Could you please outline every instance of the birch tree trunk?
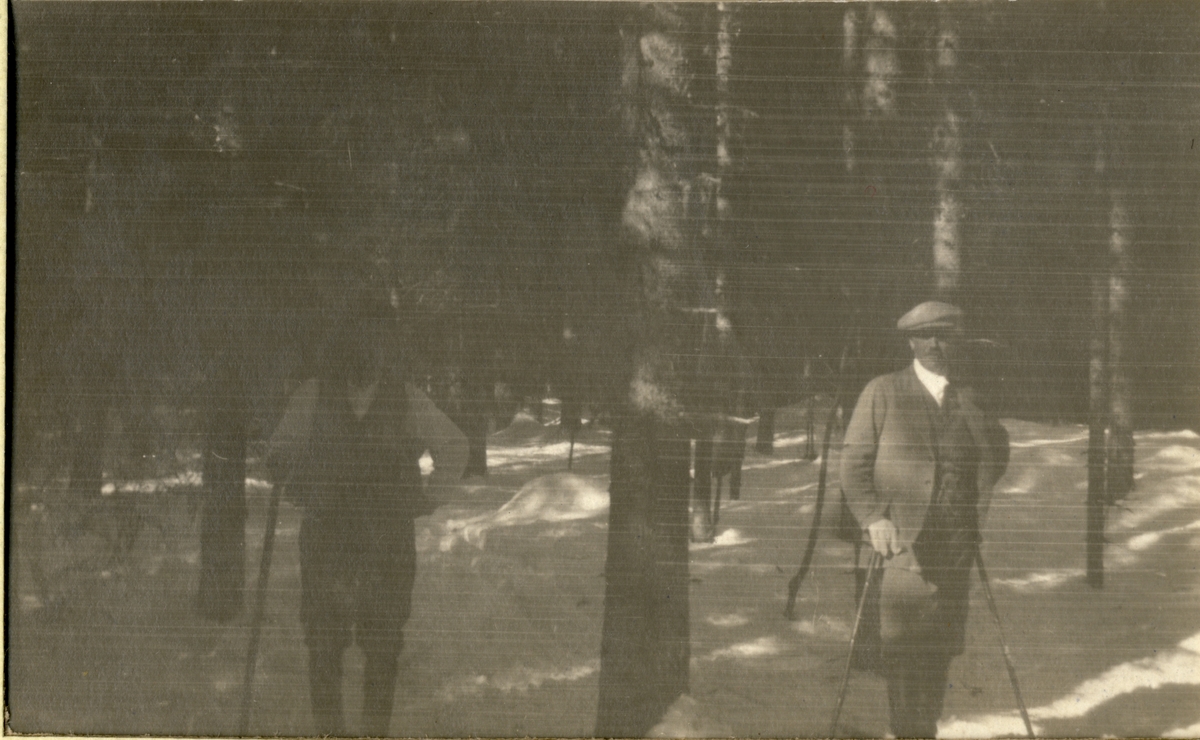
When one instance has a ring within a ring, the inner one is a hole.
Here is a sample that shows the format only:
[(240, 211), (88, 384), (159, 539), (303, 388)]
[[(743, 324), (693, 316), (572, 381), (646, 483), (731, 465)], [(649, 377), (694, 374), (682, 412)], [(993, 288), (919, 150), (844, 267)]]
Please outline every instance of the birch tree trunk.
[(688, 105), (690, 76), (685, 45), (689, 9), (659, 4), (635, 8), (621, 29), (623, 118), (637, 155), (622, 215), (621, 242), (632, 258), (634, 291), (631, 363), (614, 427), (611, 462), (610, 510), (596, 736), (644, 737), (675, 699), (687, 691), (690, 650), (688, 583), (688, 504), (691, 431), (680, 421), (687, 393), (685, 365), (692, 317), (683, 310), (696, 304), (700, 292), (699, 257), (687, 220), (693, 179), (688, 160), (695, 160)]
[(938, 27), (932, 63), (931, 80), (940, 98), (939, 118), (934, 126), (932, 141), (932, 158), (936, 179), (936, 201), (932, 236), (934, 287), (934, 294), (945, 300), (954, 300), (960, 287), (962, 268), (960, 225), (962, 214), (962, 204), (959, 194), (962, 172), (962, 119), (955, 103), (956, 75), (959, 39), (951, 13), (947, 7), (939, 5), (937, 9)]
[(1127, 210), (1125, 193), (1120, 187), (1109, 185), (1110, 204), (1109, 223), (1110, 235), (1108, 247), (1109, 266), (1108, 285), (1108, 396), (1109, 430), (1107, 441), (1106, 503), (1110, 504), (1128, 495), (1134, 487), (1134, 437), (1133, 382), (1128, 351), (1130, 336), (1130, 321), (1129, 317), (1131, 265), (1130, 244), (1130, 218)]
[(895, 86), (901, 74), (899, 33), (887, 3), (869, 3), (861, 15), (857, 12), (844, 18), (843, 62), (847, 71), (846, 105), (852, 123), (845, 141), (847, 170), (853, 185), (849, 202), (862, 204), (858, 209), (858, 243), (851, 244), (859, 274), (850, 301), (872, 309), (862, 315), (867, 357), (887, 357), (887, 348), (895, 343), (891, 332), (883, 330), (894, 312), (895, 294), (902, 290), (904, 281), (897, 276), (906, 267), (904, 236), (899, 227), (907, 184), (902, 181), (910, 174), (910, 164), (904, 157), (904, 135)]
[(1089, 342), (1089, 439), (1087, 461), (1088, 478), (1086, 508), (1086, 582), (1094, 588), (1101, 588), (1103, 583), (1104, 519), (1104, 504), (1106, 487), (1105, 433), (1107, 425), (1108, 355), (1108, 296), (1106, 271), (1101, 264), (1095, 270), (1091, 278), (1091, 332)]
[[(712, 279), (705, 293), (710, 292), (714, 311), (704, 315), (705, 325), (697, 360), (698, 378), (708, 392), (701, 405), (720, 410), (723, 398), (732, 396), (737, 381), (730, 355), (741, 353), (733, 340), (728, 301), (728, 231), (731, 206), (723, 188), (732, 164), (732, 109), (729, 85), (733, 62), (734, 19), (732, 5), (722, 2), (716, 4), (715, 74), (713, 80), (713, 98), (715, 102), (713, 176), (701, 176), (700, 189), (705, 212), (702, 217), (701, 242), (709, 256), (707, 262), (712, 268)], [(714, 540), (717, 513), (714, 498), (713, 476), (718, 476), (716, 492), (719, 496), (721, 470), (729, 470), (730, 460), (719, 462), (712, 456), (727, 451), (728, 446), (716, 443), (724, 430), (722, 420), (703, 426), (696, 440), (693, 491), (691, 502), (691, 539), (698, 542)]]

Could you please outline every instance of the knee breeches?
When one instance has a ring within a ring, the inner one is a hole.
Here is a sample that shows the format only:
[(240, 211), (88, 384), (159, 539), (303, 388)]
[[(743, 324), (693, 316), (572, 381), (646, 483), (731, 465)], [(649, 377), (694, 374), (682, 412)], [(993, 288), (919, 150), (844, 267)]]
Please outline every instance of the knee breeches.
[(309, 649), (322, 651), (341, 651), (355, 640), (366, 655), (397, 656), (403, 647), (403, 628), (410, 614), (416, 564), (414, 526), (412, 518), (377, 517), (350, 523), (342, 517), (309, 513), (303, 522), (300, 538), (301, 572), (301, 619)]

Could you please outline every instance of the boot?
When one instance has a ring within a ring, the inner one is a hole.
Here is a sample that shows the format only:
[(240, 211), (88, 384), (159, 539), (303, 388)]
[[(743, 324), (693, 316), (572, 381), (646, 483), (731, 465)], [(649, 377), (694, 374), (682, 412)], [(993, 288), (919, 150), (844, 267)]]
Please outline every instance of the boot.
[(393, 706), (398, 670), (398, 655), (387, 656), (372, 654), (367, 656), (364, 668), (363, 703), (363, 734), (368, 737), (380, 738), (388, 735)]
[(309, 677), (312, 715), (316, 734), (326, 736), (346, 736), (342, 703), (342, 650), (309, 650)]

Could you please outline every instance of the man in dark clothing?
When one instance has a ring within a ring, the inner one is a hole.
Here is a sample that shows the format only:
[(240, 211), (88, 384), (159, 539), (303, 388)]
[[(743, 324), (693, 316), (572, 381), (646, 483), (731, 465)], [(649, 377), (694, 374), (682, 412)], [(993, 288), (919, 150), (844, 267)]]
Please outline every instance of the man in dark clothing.
[(409, 618), (416, 565), (414, 519), (427, 512), (419, 459), (428, 449), (436, 466), (428, 487), (431, 491), (459, 480), (466, 457), (466, 442), (461, 432), (418, 390), (404, 381), (388, 348), (394, 340), (395, 320), (368, 317), (355, 322), (336, 337), (319, 384), (309, 456), (292, 473), (293, 496), (306, 507), (300, 535), (301, 615), (308, 653), (313, 719), (319, 734), (345, 735), (342, 705), (342, 665), (344, 650), (355, 640), (365, 655), (363, 694), (363, 733), (374, 737), (388, 734), (405, 622)]
[(962, 311), (946, 303), (926, 302), (899, 319), (898, 328), (908, 336), (915, 363), (901, 371), (873, 379), (862, 393), (846, 432), (840, 469), (845, 499), (871, 549), (885, 557), (878, 602), (882, 649), (882, 670), (887, 680), (892, 733), (899, 737), (934, 737), (942, 708), (950, 661), (963, 650), (971, 571), (978, 546), (980, 526), (993, 487), (1007, 465), (1008, 445), (1005, 430), (976, 404), (971, 389), (956, 387), (952, 364), (954, 342), (961, 334)]

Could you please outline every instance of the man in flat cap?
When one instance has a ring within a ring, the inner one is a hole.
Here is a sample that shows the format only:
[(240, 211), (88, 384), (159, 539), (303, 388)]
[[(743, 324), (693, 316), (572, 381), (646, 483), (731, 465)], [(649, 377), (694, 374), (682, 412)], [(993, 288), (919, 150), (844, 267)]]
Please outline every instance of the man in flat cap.
[(970, 389), (960, 386), (954, 371), (955, 344), (962, 334), (963, 311), (948, 303), (933, 301), (921, 303), (898, 320), (897, 327), (907, 338), (915, 361), (902, 370), (873, 379), (861, 395), (846, 432), (841, 461), (841, 482), (845, 499), (869, 546), (864, 552), (877, 552), (885, 558), (881, 580), (876, 576), (878, 620), (882, 641), (882, 672), (888, 683), (891, 730), (896, 737), (935, 737), (944, 699), (949, 664), (963, 650), (971, 572), (978, 547), (980, 526), (992, 488), (1007, 467), (1008, 441), (1002, 426), (977, 406)]

